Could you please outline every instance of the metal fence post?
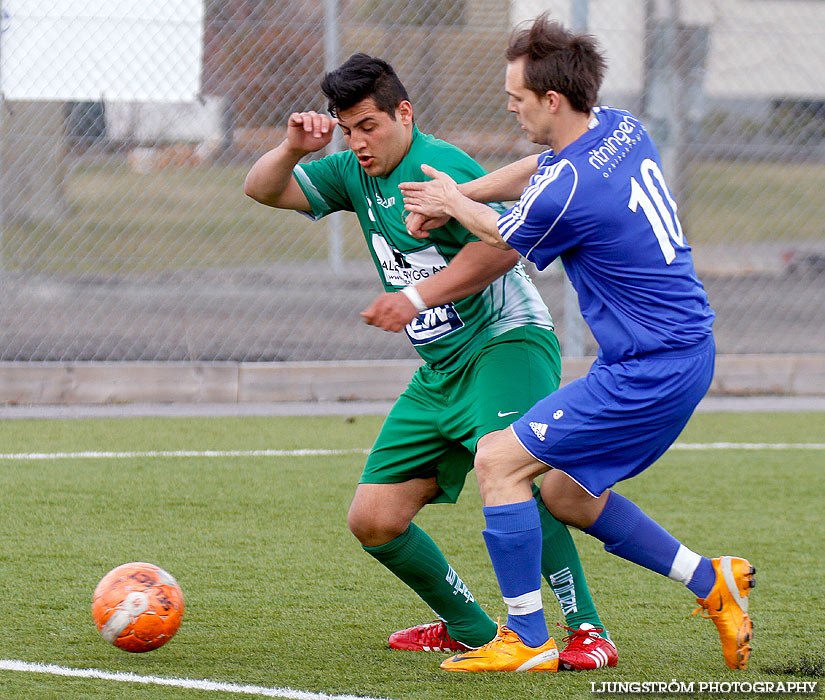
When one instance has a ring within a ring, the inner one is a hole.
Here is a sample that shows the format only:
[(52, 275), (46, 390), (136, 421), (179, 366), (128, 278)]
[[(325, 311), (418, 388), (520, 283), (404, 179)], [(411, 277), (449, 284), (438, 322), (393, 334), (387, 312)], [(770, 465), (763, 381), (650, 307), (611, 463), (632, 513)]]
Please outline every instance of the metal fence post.
[[(339, 0), (324, 0), (324, 67), (326, 72), (332, 71), (339, 65), (340, 51), (340, 5)], [(343, 275), (343, 237), (341, 221), (342, 213), (334, 213), (328, 217), (328, 264), (333, 273), (337, 276)], [(327, 153), (334, 153), (344, 149), (340, 129), (335, 128), (332, 139), (326, 150)]]
[[(584, 333), (585, 325), (578, 302), (578, 297), (566, 272), (565, 277), (563, 301), (564, 306), (565, 332), (562, 345), (564, 357), (580, 357), (584, 355)], [(572, 0), (571, 15), (571, 28), (577, 32), (586, 32), (588, 26), (589, 0)]]

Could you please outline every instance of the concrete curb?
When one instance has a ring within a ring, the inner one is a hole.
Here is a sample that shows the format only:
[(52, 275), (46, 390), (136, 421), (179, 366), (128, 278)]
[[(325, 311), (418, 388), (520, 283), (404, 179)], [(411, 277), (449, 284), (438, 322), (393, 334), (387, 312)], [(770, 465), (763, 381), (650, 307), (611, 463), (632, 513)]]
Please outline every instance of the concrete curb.
[[(388, 401), (344, 401), (241, 403), (149, 403), (74, 405), (28, 405), (0, 406), (0, 420), (53, 419), (181, 418), (319, 416), (342, 416), (350, 420), (357, 416), (386, 416), (394, 402)], [(825, 396), (808, 397), (788, 396), (709, 396), (704, 398), (696, 409), (696, 413), (725, 412), (755, 413), (820, 412), (825, 413)]]
[[(403, 390), (419, 361), (381, 361), (250, 363), (154, 363), (150, 362), (0, 363), (0, 405), (102, 405), (140, 403), (198, 403), (237, 404), (283, 402), (390, 401)], [(709, 395), (758, 395), (825, 396), (825, 355), (729, 355), (717, 357), (716, 374)], [(570, 358), (563, 361), (562, 384), (585, 374), (594, 358)]]

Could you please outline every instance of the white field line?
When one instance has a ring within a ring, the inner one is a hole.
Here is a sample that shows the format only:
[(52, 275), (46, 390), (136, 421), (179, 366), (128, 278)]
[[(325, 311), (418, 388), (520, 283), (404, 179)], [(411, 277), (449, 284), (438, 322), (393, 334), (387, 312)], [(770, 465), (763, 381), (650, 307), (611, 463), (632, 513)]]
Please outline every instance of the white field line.
[(352, 449), (306, 449), (284, 450), (216, 450), (140, 451), (113, 452), (102, 451), (67, 452), (47, 453), (0, 453), (0, 460), (43, 460), (66, 459), (119, 459), (180, 457), (191, 458), (278, 457), (334, 456), (356, 454), (368, 454), (369, 450), (361, 448)]
[(32, 663), (16, 660), (0, 659), (0, 670), (37, 673), (73, 677), (177, 687), (211, 691), (279, 698), (294, 700), (388, 700), (381, 698), (373, 698), (365, 696), (343, 695), (332, 695), (284, 688), (243, 685), (205, 680), (138, 675), (130, 672), (108, 672), (96, 669), (80, 669), (47, 664)]
[[(48, 460), (71, 459), (122, 459), (145, 458), (221, 458), (334, 456), (359, 454), (364, 455), (369, 453), (369, 449), (359, 448), (346, 449), (245, 450), (199, 450), (155, 451), (126, 451), (122, 452), (108, 451), (59, 452), (51, 453), (0, 453), (0, 460)], [(676, 450), (825, 450), (825, 443), (749, 443), (715, 442), (713, 443), (676, 443), (669, 449)]]
[(747, 450), (825, 450), (825, 443), (746, 443), (717, 442), (713, 443), (676, 443), (669, 449), (684, 450), (713, 450), (724, 449)]

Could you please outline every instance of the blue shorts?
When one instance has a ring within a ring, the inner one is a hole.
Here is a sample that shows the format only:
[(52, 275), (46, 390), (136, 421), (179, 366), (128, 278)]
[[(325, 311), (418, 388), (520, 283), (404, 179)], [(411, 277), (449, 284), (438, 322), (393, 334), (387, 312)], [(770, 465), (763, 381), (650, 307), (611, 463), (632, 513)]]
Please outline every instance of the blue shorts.
[(611, 364), (595, 362), (586, 376), (568, 384), (540, 401), (510, 427), (523, 447), (536, 459), (565, 473), (592, 495), (597, 496), (619, 481), (635, 476), (656, 461), (676, 439), (710, 386), (714, 370), (715, 348), (713, 337), (709, 337), (693, 347), (650, 354)]

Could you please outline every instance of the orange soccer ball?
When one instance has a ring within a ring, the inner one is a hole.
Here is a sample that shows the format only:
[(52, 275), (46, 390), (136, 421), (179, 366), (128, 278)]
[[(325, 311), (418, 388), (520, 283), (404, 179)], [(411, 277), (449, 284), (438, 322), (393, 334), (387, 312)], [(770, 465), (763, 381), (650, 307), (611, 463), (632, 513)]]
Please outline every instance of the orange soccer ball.
[(160, 567), (144, 562), (132, 562), (117, 567), (105, 575), (95, 588), (92, 604), (92, 616), (97, 627), (104, 639), (119, 648), (131, 652), (146, 652), (160, 647), (172, 638), (180, 626), (184, 610), (184, 601), (181, 589), (174, 577)]

